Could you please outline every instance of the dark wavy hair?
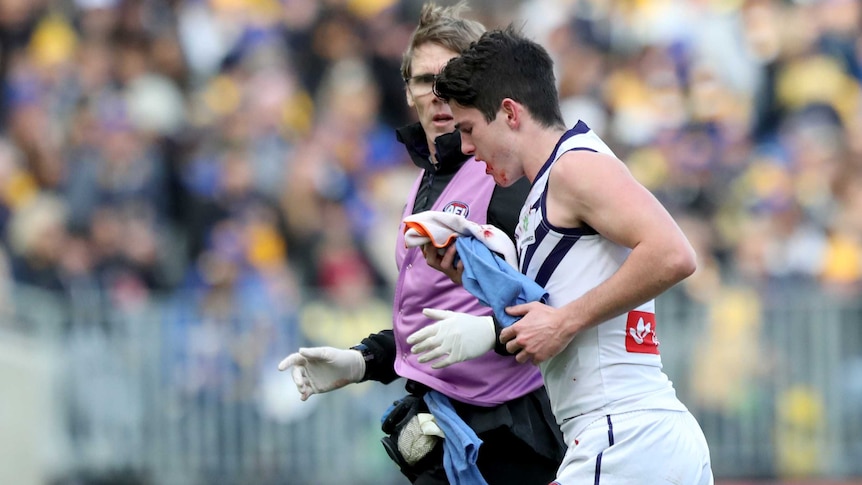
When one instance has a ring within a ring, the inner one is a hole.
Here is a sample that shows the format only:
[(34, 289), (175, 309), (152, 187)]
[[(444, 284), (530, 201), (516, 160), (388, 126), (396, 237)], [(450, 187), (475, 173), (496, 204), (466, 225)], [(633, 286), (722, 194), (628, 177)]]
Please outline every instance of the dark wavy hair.
[(542, 46), (524, 36), (510, 24), (507, 28), (488, 31), (459, 56), (449, 61), (437, 78), (434, 87), (435, 95), (446, 101), (453, 101), (459, 105), (478, 109), (489, 123), (494, 120), (504, 98), (510, 98), (524, 105), (536, 121), (546, 127), (564, 127), (553, 68), (553, 62), (548, 53)]

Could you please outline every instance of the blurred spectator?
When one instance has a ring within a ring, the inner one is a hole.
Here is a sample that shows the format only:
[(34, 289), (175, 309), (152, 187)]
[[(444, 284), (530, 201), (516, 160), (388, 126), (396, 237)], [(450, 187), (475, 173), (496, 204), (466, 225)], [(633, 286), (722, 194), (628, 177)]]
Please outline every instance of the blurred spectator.
[(762, 336), (762, 309), (756, 293), (745, 287), (725, 288), (713, 295), (708, 304), (708, 320), (706, 332), (697, 338), (693, 352), (697, 357), (692, 361), (691, 380), (693, 403), (699, 411), (699, 420), (722, 435), (710, 437), (715, 441), (732, 442), (746, 430), (758, 437), (759, 449), (752, 451), (749, 455), (763, 474), (768, 475), (774, 467), (770, 455), (774, 438), (770, 433), (772, 422), (752, 422), (750, 418), (756, 408), (770, 407), (770, 397), (759, 385), (761, 379), (768, 379), (770, 367), (776, 365), (767, 339)]
[(15, 212), (9, 224), (8, 233), (9, 244), (12, 251), (12, 272), (14, 280), (19, 283), (58, 291), (64, 289), (61, 259), (67, 236), (65, 225), (67, 210), (62, 200), (51, 195), (40, 195), (25, 204)]
[(776, 465), (778, 476), (782, 478), (812, 477), (821, 472), (828, 459), (818, 447), (811, 445), (817, 441), (817, 436), (824, 433), (825, 415), (823, 399), (815, 390), (803, 385), (795, 385), (784, 391), (777, 399), (777, 417), (775, 442), (777, 446)]
[(319, 261), (317, 277), (319, 296), (304, 304), (300, 316), (300, 324), (304, 334), (314, 346), (334, 346), (338, 348), (347, 348), (371, 334), (379, 330), (380, 322), (391, 320), (391, 305), (375, 292), (376, 286), (375, 275), (364, 255), (357, 250), (352, 240), (345, 211), (335, 204), (328, 204), (327, 212), (335, 212), (327, 217), (327, 225), (316, 256)]

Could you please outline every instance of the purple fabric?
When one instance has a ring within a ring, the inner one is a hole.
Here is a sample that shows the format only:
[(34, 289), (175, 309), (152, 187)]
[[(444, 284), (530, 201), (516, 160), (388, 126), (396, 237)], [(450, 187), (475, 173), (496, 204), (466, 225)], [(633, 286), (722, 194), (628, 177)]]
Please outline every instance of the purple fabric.
[[(431, 323), (422, 313), (422, 308), (437, 308), (479, 315), (491, 315), (491, 309), (480, 302), (465, 289), (452, 283), (445, 275), (427, 266), (420, 248), (406, 249), (404, 242), (404, 224), (399, 229), (396, 251), (396, 260), (399, 270), (399, 277), (396, 285), (393, 312), (393, 326), (397, 352), (395, 370), (401, 376), (424, 384), (453, 399), (479, 406), (494, 406), (529, 393), (542, 386), (542, 378), (537, 366), (519, 364), (512, 358), (491, 352), (479, 358), (455, 364), (443, 369), (432, 369), (429, 364), (419, 364), (405, 340), (410, 334)], [(438, 199), (432, 210), (445, 210), (447, 206), (466, 211), (465, 217), (480, 224), (486, 223), (488, 205), (494, 188), (493, 179), (485, 174), (484, 165), (470, 160), (462, 167)], [(412, 205), (421, 179), (421, 175), (414, 185), (402, 218), (412, 214)]]

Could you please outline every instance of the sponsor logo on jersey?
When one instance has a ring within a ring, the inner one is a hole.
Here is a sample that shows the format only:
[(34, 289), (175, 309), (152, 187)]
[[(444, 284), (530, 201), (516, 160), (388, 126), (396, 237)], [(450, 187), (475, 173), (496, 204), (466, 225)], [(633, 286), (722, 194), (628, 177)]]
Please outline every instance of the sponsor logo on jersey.
[(656, 322), (654, 313), (635, 311), (630, 311), (627, 316), (626, 333), (625, 337), (626, 351), (634, 353), (640, 353), (659, 354), (659, 342), (656, 333)]
[(458, 201), (451, 201), (444, 207), (443, 211), (447, 213), (451, 213), (460, 216), (467, 217), (469, 211), (469, 207), (466, 203)]

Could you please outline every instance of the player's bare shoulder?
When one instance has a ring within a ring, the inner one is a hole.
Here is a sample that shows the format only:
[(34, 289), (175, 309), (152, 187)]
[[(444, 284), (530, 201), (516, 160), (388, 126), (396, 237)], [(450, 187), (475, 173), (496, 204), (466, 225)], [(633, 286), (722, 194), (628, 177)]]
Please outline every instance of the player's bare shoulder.
[(588, 150), (571, 150), (561, 155), (551, 168), (549, 173), (547, 202), (549, 222), (557, 227), (566, 228), (576, 228), (587, 224), (588, 216), (601, 201), (603, 195), (615, 185), (615, 179), (626, 175), (627, 169), (617, 158), (610, 155)]
[(619, 197), (633, 190), (633, 185), (639, 185), (626, 165), (619, 159), (613, 155), (589, 151), (577, 151), (573, 150), (562, 156), (555, 165), (549, 179), (550, 186), (554, 191), (559, 185), (563, 193), (573, 198), (571, 202), (584, 204), (607, 203), (609, 198)]

